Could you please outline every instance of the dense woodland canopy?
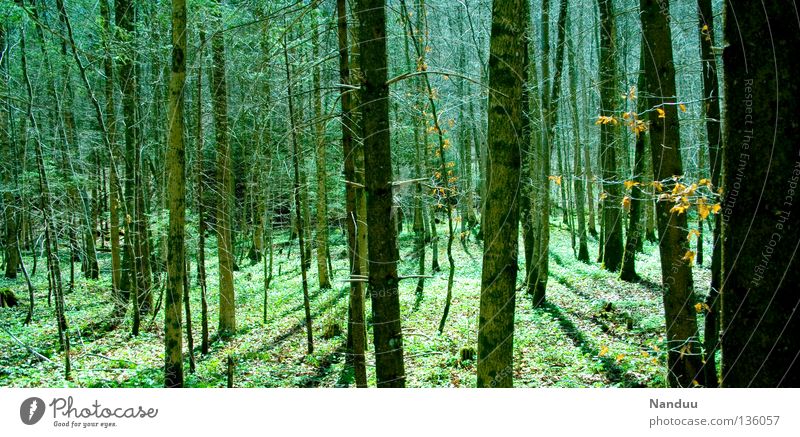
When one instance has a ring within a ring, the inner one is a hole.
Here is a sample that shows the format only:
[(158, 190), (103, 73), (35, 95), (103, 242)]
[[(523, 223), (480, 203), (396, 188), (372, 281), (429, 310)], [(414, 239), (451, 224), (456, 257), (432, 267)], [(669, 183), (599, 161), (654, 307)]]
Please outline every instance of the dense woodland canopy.
[(784, 387), (800, 385), (800, 328), (798, 284), (800, 133), (797, 122), (797, 11), (779, 1), (661, 0), (1, 0), (0, 5), (0, 231), (4, 277), (0, 283), (0, 386), (347, 386)]

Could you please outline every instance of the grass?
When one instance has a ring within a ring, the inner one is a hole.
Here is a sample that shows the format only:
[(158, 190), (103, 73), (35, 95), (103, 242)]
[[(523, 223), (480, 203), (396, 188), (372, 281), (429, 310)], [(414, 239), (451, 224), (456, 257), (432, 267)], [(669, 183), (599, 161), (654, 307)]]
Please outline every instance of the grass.
[[(665, 387), (664, 322), (657, 246), (645, 242), (645, 253), (637, 255), (637, 270), (643, 281), (629, 284), (594, 264), (576, 262), (567, 229), (553, 223), (547, 304), (535, 309), (524, 291), (517, 294), (514, 345), (514, 378), (516, 387)], [(228, 355), (236, 360), (234, 380), (236, 387), (353, 387), (353, 373), (345, 363), (348, 284), (340, 281), (347, 273), (343, 235), (332, 231), (331, 244), (334, 270), (333, 289), (318, 290), (314, 261), (309, 275), (314, 331), (315, 352), (307, 356), (297, 247), (275, 254), (274, 277), (269, 294), (267, 323), (263, 323), (263, 267), (243, 259), (235, 276), (238, 333), (227, 342), (213, 341), (208, 355), (199, 354), (200, 304), (193, 264), (191, 300), (197, 363), (196, 373), (186, 373), (187, 387), (225, 387)], [(113, 331), (101, 329), (113, 309), (110, 293), (110, 258), (101, 252), (101, 281), (85, 280), (77, 273), (74, 290), (65, 297), (72, 341), (73, 380), (63, 378), (63, 356), (59, 348), (53, 307), (47, 306), (47, 282), (42, 263), (33, 279), (37, 292), (33, 324), (23, 326), (29, 298), (21, 275), (15, 282), (0, 278), (0, 289), (10, 288), (21, 299), (18, 308), (0, 308), (0, 324), (15, 336), (53, 362), (42, 361), (0, 330), (0, 386), (25, 387), (159, 387), (163, 385), (163, 310), (150, 322), (152, 315), (145, 320), (143, 333), (136, 337), (130, 336), (130, 319)], [(462, 348), (477, 348), (477, 328), (480, 288), (480, 246), (470, 240), (466, 253), (460, 244), (453, 244), (456, 272), (450, 313), (443, 336), (437, 332), (446, 293), (447, 268), (444, 242), (440, 246), (443, 271), (426, 280), (424, 298), (415, 306), (415, 280), (400, 281), (407, 385), (411, 387), (474, 387), (476, 366), (474, 360), (461, 361)], [(216, 248), (207, 248), (210, 335), (214, 339), (218, 309)], [(416, 274), (412, 233), (402, 232), (400, 274)], [(696, 284), (708, 284), (709, 272), (705, 265), (693, 268)], [(369, 385), (376, 384), (371, 340), (367, 358)], [(323, 334), (334, 322), (343, 327), (341, 335), (323, 339)], [(590, 253), (596, 256), (598, 243), (590, 238)], [(276, 242), (286, 240), (286, 234), (276, 234)], [(426, 258), (430, 267), (430, 247)], [(444, 241), (446, 229), (439, 232)], [(367, 320), (371, 310), (367, 301)]]

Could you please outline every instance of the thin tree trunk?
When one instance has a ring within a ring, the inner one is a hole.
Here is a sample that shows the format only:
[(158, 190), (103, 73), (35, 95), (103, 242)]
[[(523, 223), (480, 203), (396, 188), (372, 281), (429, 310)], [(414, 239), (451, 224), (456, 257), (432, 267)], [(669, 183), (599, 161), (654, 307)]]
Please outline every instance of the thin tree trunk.
[[(235, 306), (235, 294), (233, 281), (234, 259), (232, 236), (231, 206), (233, 199), (232, 160), (229, 143), (227, 98), (228, 99), (226, 76), (225, 43), (222, 28), (212, 35), (212, 45), (213, 65), (211, 79), (217, 153), (217, 179), (216, 183), (218, 199), (216, 209), (216, 228), (218, 240), (219, 279), (219, 335), (224, 338), (233, 335), (236, 329)], [(221, 17), (217, 14), (216, 23), (221, 26)], [(223, 0), (217, 0), (220, 8), (223, 4)]]
[(27, 69), (27, 56), (25, 46), (25, 34), (24, 29), (21, 33), (22, 73), (26, 88), (27, 96), (27, 115), (35, 134), (35, 158), (39, 178), (40, 198), (40, 206), (44, 221), (45, 243), (47, 247), (48, 272), (52, 279), (52, 285), (56, 306), (56, 321), (60, 344), (64, 355), (64, 373), (66, 381), (71, 379), (70, 343), (68, 325), (65, 310), (65, 303), (61, 275), (57, 236), (53, 229), (53, 214), (49, 183), (45, 170), (42, 142), (38, 124), (33, 111), (33, 89)]
[[(346, 6), (345, 0), (337, 0), (337, 38), (339, 54), (339, 69), (341, 85), (340, 94), (342, 113), (342, 145), (344, 160), (344, 172), (346, 181), (353, 181), (355, 177), (355, 166), (353, 154), (353, 134), (357, 128), (353, 120), (352, 107), (352, 98), (353, 92), (345, 87), (351, 83), (348, 47), (348, 28)], [(357, 387), (366, 387), (367, 383), (365, 359), (365, 349), (366, 345), (364, 311), (364, 294), (362, 282), (355, 281), (350, 283), (348, 322), (348, 335), (352, 340), (352, 360)], [(358, 253), (356, 191), (355, 187), (351, 184), (345, 183), (345, 204), (348, 250), (351, 277), (361, 277), (361, 263), (357, 257)]]
[(206, 42), (205, 32), (201, 30), (199, 34), (200, 46), (198, 53), (198, 67), (196, 109), (197, 113), (195, 170), (198, 225), (197, 268), (198, 284), (201, 295), (201, 354), (208, 354), (209, 342), (207, 292), (205, 262), (205, 243), (206, 231), (204, 189), (204, 146), (202, 98), (203, 80), (203, 67), (205, 59), (203, 49)]
[[(317, 189), (316, 208), (316, 237), (318, 278), (320, 289), (327, 289), (331, 287), (327, 264), (328, 246), (327, 191), (326, 182), (327, 178), (326, 141), (322, 118), (322, 103), (319, 65), (315, 64), (313, 71), (314, 115), (315, 119), (314, 126), (316, 151), (315, 156)], [(314, 58), (318, 60), (321, 56), (319, 45), (318, 23), (315, 19), (312, 23), (312, 41)]]
[(168, 147), (166, 155), (167, 185), (167, 201), (169, 212), (168, 245), (167, 250), (167, 275), (165, 317), (165, 387), (182, 387), (184, 383), (183, 375), (182, 332), (182, 296), (186, 293), (186, 315), (190, 317), (186, 279), (185, 238), (185, 175), (184, 112), (184, 91), (186, 71), (186, 27), (187, 13), (185, 0), (172, 0), (172, 61), (169, 85), (168, 130)]
[(572, 44), (572, 37), (568, 41), (569, 46), (568, 50), (570, 74), (570, 95), (572, 103), (572, 112), (574, 136), (573, 161), (574, 159), (574, 194), (573, 198), (577, 217), (578, 249), (577, 259), (582, 262), (589, 263), (589, 259), (586, 225), (585, 206), (586, 194), (584, 190), (586, 174), (582, 162), (582, 150), (580, 122), (578, 108), (577, 81), (577, 67)]
[[(721, 165), (720, 154), (723, 145), (721, 133), (721, 115), (720, 111), (718, 74), (716, 58), (712, 48), (714, 41), (713, 10), (710, 0), (698, 0), (699, 21), (698, 26), (700, 35), (704, 104), (710, 168), (711, 183), (715, 190), (720, 186)], [(720, 308), (719, 293), (721, 282), (721, 249), (722, 245), (720, 240), (721, 228), (720, 217), (716, 214), (713, 224), (711, 275), (711, 282), (706, 302), (707, 308), (705, 315), (704, 345), (705, 359), (704, 366), (706, 385), (710, 387), (715, 387), (719, 385), (718, 381), (716, 361), (716, 352), (719, 347), (720, 320), (719, 315)]]
[[(641, 186), (643, 179), (646, 145), (645, 147), (646, 133), (638, 131), (638, 114), (643, 114), (647, 109), (644, 99), (637, 99), (635, 113), (628, 112), (628, 117), (635, 133), (635, 148), (633, 170), (631, 181), (630, 195), (626, 195), (627, 199), (622, 201), (629, 206), (629, 220), (622, 264), (620, 274), (620, 279), (631, 282), (639, 280), (639, 276), (636, 272), (635, 265), (635, 254), (639, 249), (643, 231), (643, 225), (641, 216), (643, 203), (646, 204)], [(637, 85), (638, 90), (646, 89), (643, 64), (645, 47), (645, 41), (642, 39), (640, 61), (640, 72)]]
[(293, 192), (295, 207), (295, 215), (298, 236), (301, 268), (303, 295), (303, 300), (307, 338), (307, 353), (312, 354), (314, 349), (313, 340), (313, 331), (310, 307), (307, 276), (307, 258), (308, 254), (305, 248), (305, 224), (302, 211), (300, 167), (300, 151), (298, 143), (294, 115), (291, 70), (286, 42), (284, 38), (283, 47), (286, 73), (289, 115), (289, 120), (290, 134), (293, 150), (294, 179)]

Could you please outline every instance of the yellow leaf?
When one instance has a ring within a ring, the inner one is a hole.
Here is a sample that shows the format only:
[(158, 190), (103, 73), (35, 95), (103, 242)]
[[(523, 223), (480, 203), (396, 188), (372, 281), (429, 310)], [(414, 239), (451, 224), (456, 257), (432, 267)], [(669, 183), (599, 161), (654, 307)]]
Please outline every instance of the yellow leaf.
[(679, 214), (681, 214), (685, 212), (687, 207), (682, 204), (677, 204), (671, 208), (670, 213), (676, 212)]
[(710, 180), (706, 178), (703, 178), (698, 181), (698, 185), (701, 185), (706, 186), (710, 188), (711, 186), (711, 182)]
[(714, 204), (711, 208), (711, 212), (714, 214), (718, 214), (721, 208), (721, 205), (719, 204)]
[(600, 357), (604, 356), (608, 353), (609, 349), (606, 345), (602, 345), (599, 354)]
[(631, 204), (631, 200), (630, 196), (624, 196), (622, 200), (622, 205), (625, 211), (629, 211), (630, 209)]
[(711, 308), (705, 303), (697, 303), (694, 305), (694, 309), (695, 307), (697, 313), (699, 313), (706, 309), (707, 312), (711, 312)]
[(641, 353), (642, 357), (646, 357), (645, 358), (649, 357), (649, 353), (646, 351), (641, 351)]
[(562, 176), (558, 175), (559, 176), (553, 175), (548, 176), (548, 179), (551, 180), (557, 184), (555, 185), (561, 186), (562, 182)]
[(681, 111), (685, 113), (687, 110), (686, 106), (685, 105), (681, 103), (680, 105), (679, 103), (679, 107)]
[(604, 191), (600, 195), (600, 200), (603, 200), (607, 198), (608, 197), (608, 193)]
[(708, 25), (706, 24), (704, 24), (701, 30), (703, 33), (704, 31), (704, 33), (709, 31)]
[(690, 241), (691, 241), (692, 237), (699, 237), (700, 235), (700, 231), (696, 229), (691, 229), (693, 230), (690, 230), (687, 236), (687, 240)]
[(706, 203), (706, 199), (707, 198), (703, 197), (698, 200), (697, 206), (698, 210), (699, 217), (700, 215), (700, 220), (704, 220), (708, 217), (710, 210)]
[(663, 191), (663, 184), (659, 181), (653, 181), (652, 184), (655, 189), (659, 192)]
[(698, 386), (700, 385), (698, 381), (697, 380), (693, 380), (692, 382), (693, 386), (697, 387)]
[(658, 358), (652, 358), (651, 362), (655, 365), (658, 365), (659, 363), (657, 359)]
[(626, 189), (626, 190), (630, 190), (632, 187), (640, 185), (640, 183), (635, 181), (630, 180), (626, 180), (625, 182), (624, 180), (624, 185)]
[(631, 86), (631, 87), (628, 93), (628, 97), (630, 100), (634, 100), (637, 98), (636, 93), (636, 86)]
[(658, 114), (658, 118), (665, 118), (665, 112), (664, 110), (660, 108), (656, 108), (656, 110)]
[(625, 357), (625, 354), (618, 354), (616, 357), (616, 363), (620, 363)]
[(688, 265), (693, 265), (695, 256), (695, 252), (694, 252), (690, 250), (686, 252), (682, 259), (683, 260), (688, 262), (690, 264)]

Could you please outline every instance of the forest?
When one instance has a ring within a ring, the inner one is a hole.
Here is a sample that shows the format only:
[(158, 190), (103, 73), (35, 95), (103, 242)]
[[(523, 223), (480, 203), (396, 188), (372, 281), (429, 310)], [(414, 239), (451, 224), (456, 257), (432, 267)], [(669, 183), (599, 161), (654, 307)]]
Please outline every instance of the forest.
[(800, 379), (799, 292), (800, 199), (795, 199), (800, 173), (798, 22), (796, 5), (776, 0), (8, 0), (0, 2), (0, 387), (799, 387)]

